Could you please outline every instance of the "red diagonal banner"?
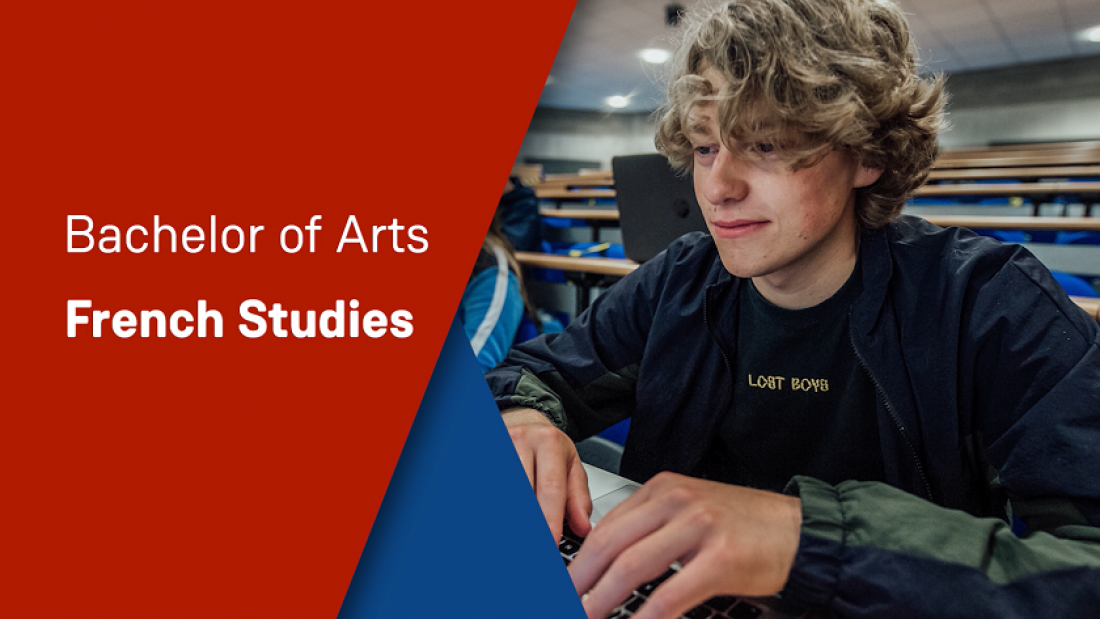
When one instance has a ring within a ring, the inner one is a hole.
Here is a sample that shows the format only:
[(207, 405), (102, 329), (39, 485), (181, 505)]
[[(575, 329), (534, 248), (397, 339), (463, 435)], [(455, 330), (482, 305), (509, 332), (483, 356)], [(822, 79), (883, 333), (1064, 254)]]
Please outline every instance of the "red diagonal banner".
[(534, 5), (493, 0), (476, 5), (433, 1), (415, 4), (258, 2), (25, 4), (4, 9), (4, 199), (3, 399), (4, 577), (0, 581), (5, 616), (218, 617), (333, 617), (337, 613), (497, 200), (572, 10), (572, 2)]

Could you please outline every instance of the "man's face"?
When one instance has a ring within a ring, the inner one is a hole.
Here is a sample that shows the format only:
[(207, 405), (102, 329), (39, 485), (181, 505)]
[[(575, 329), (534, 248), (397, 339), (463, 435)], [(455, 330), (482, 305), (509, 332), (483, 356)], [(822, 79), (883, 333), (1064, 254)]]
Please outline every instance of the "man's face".
[[(761, 292), (775, 302), (765, 289), (793, 291), (835, 285), (825, 298), (841, 286), (854, 266), (858, 227), (854, 210), (855, 188), (873, 183), (882, 172), (861, 167), (848, 153), (834, 150), (813, 166), (794, 172), (765, 144), (728, 143), (742, 153), (731, 152), (721, 141), (714, 101), (695, 107), (687, 133), (694, 149), (694, 190), (725, 268), (736, 276), (753, 278)], [(713, 85), (713, 92), (721, 92), (727, 82), (711, 67), (701, 75)]]

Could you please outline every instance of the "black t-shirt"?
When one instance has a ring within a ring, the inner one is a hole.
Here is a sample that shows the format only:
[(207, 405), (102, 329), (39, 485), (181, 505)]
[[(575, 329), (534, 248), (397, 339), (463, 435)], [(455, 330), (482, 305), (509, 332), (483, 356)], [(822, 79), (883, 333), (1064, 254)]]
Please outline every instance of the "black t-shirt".
[(718, 432), (705, 458), (704, 475), (711, 479), (779, 492), (794, 475), (808, 475), (832, 484), (851, 479), (881, 481), (884, 473), (876, 410), (876, 388), (856, 355), (849, 333), (849, 310), (862, 285), (858, 265), (847, 282), (833, 297), (814, 307), (798, 310), (781, 309), (763, 298), (749, 280), (744, 283), (739, 300), (736, 358), (732, 361), (734, 376), (733, 404), (720, 421)]

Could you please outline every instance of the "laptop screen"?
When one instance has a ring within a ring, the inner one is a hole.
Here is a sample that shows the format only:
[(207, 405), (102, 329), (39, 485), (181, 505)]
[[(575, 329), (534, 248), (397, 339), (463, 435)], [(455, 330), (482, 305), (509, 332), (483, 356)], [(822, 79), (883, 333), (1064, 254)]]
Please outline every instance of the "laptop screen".
[(672, 242), (684, 234), (695, 231), (707, 232), (707, 227), (696, 199), (691, 174), (681, 176), (670, 166), (666, 158), (659, 154), (614, 157), (612, 164), (625, 256), (639, 263), (652, 259)]

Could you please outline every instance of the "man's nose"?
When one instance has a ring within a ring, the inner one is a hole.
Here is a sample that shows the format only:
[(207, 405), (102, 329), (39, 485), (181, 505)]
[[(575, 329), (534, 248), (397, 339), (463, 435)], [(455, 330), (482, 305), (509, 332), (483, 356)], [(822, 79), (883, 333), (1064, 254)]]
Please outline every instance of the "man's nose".
[(718, 206), (741, 201), (746, 197), (749, 188), (745, 174), (748, 163), (735, 156), (723, 146), (719, 150), (711, 169), (710, 174), (703, 186), (703, 197), (711, 204)]

